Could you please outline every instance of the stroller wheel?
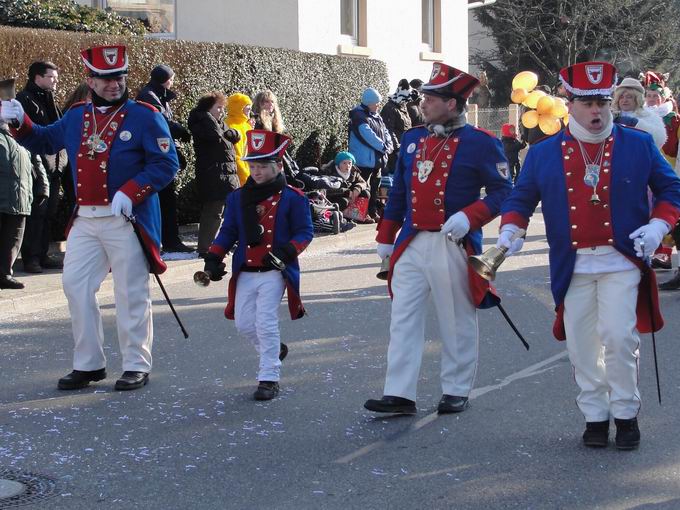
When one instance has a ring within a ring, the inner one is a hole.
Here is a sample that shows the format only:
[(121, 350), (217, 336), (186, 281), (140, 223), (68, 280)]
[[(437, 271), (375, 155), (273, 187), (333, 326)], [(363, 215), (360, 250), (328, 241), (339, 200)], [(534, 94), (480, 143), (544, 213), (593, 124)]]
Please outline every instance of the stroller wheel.
[(331, 220), (332, 230), (333, 234), (339, 234), (341, 230), (341, 220), (340, 213), (337, 211), (333, 211), (331, 216)]

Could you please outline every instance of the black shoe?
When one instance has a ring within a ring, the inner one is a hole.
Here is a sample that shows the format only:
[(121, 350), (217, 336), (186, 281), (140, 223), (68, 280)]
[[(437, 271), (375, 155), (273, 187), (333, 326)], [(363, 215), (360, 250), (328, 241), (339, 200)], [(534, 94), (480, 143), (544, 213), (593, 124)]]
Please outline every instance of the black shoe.
[(4, 276), (0, 276), (0, 289), (22, 289), (26, 286), (11, 276), (6, 275)]
[(279, 360), (282, 361), (285, 359), (288, 353), (288, 348), (286, 344), (281, 342), (280, 347)]
[(364, 403), (364, 407), (368, 410), (375, 412), (411, 415), (415, 415), (417, 411), (414, 401), (400, 397), (385, 395), (380, 400), (370, 399)]
[(270, 400), (274, 398), (278, 395), (279, 391), (279, 383), (270, 381), (259, 381), (258, 387), (253, 396), (255, 400), (263, 401)]
[(116, 382), (114, 388), (115, 390), (122, 391), (132, 390), (140, 388), (147, 384), (149, 375), (147, 372), (133, 371), (125, 371), (122, 375)]
[(654, 269), (663, 269), (668, 270), (672, 269), (672, 263), (671, 259), (668, 255), (664, 254), (657, 254), (652, 257), (651, 266)]
[(23, 270), (25, 273), (38, 274), (43, 273), (43, 269), (38, 260), (28, 260), (23, 262)]
[(44, 269), (63, 269), (63, 262), (56, 258), (49, 255), (40, 260), (40, 266)]
[(69, 374), (59, 379), (58, 384), (58, 389), (63, 390), (70, 390), (81, 389), (87, 387), (89, 383), (99, 381), (105, 379), (107, 376), (105, 368), (92, 371), (86, 371), (74, 370)]
[(586, 429), (583, 434), (583, 442), (585, 446), (597, 448), (602, 447), (606, 447), (608, 444), (609, 424), (609, 420), (605, 421), (597, 422), (586, 422)]
[(190, 253), (195, 251), (194, 249), (189, 247), (185, 245), (181, 242), (177, 243), (179, 244), (175, 244), (168, 246), (163, 246), (163, 251), (167, 253)]
[(640, 441), (640, 432), (638, 426), (637, 418), (630, 419), (614, 419), (617, 430), (615, 440), (616, 448), (622, 450), (632, 450), (638, 448)]
[(469, 406), (469, 402), (468, 397), (453, 396), (444, 394), (441, 399), (438, 405), (438, 413), (443, 414), (463, 412)]
[(680, 290), (680, 271), (678, 271), (672, 279), (658, 285), (659, 290)]

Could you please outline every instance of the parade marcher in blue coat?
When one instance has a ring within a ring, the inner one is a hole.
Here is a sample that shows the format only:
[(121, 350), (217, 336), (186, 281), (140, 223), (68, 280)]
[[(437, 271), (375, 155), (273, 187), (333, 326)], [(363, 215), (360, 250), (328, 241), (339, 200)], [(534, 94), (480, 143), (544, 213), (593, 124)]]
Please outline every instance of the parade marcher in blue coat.
[[(510, 191), (509, 168), (500, 141), (491, 134), (466, 123), (465, 110), (466, 100), (479, 82), (472, 76), (441, 63), (436, 63), (429, 83), (422, 87), (424, 98), (421, 104), (426, 126), (410, 129), (403, 136), (392, 188), (378, 230), (378, 254), (382, 259), (390, 255), (389, 285), (393, 296), (386, 380), (382, 399), (369, 399), (363, 406), (374, 412), (415, 414), (416, 391), (424, 343), (424, 330), (428, 299), (431, 294), (437, 311), (442, 341), (441, 382), (443, 393), (438, 409), (441, 414), (466, 410), (476, 371), (478, 354), (477, 308), (491, 307), (499, 301), (488, 283), (468, 268), (467, 255), (481, 253), (482, 227), (499, 213), (501, 203)], [(486, 188), (486, 198), (480, 199), (481, 187)]]
[[(612, 123), (610, 104), (616, 81), (616, 68), (607, 62), (584, 62), (562, 69), (560, 78), (568, 93), (570, 118), (567, 129), (532, 146), (527, 154), (517, 185), (502, 207), (502, 226), (497, 246), (509, 247), (511, 254), (521, 249), (521, 242), (510, 242), (511, 235), (519, 228), (525, 229), (536, 206), (541, 201), (549, 248), (551, 286), (558, 316), (553, 329), (556, 338), (565, 341), (580, 391), (576, 402), (587, 420), (583, 440), (586, 446), (603, 447), (608, 444), (609, 419), (613, 417), (617, 428), (616, 446), (621, 449), (633, 449), (639, 445), (640, 435), (637, 420), (640, 404), (638, 384), (639, 332), (657, 331), (662, 327), (654, 274), (645, 262), (680, 216), (680, 181), (648, 133)], [(647, 188), (654, 194), (654, 204), (650, 211)]]
[(244, 186), (228, 194), (222, 226), (205, 259), (205, 269), (214, 281), (220, 280), (225, 273), (222, 259), (237, 242), (237, 247), (232, 259), (232, 275), (228, 288), (228, 303), (224, 313), (227, 318), (235, 321), (238, 332), (252, 342), (260, 356), (258, 379), (258, 387), (254, 394), (255, 400), (270, 400), (278, 394), (281, 362), (288, 352), (287, 346), (280, 342), (278, 310), (283, 293), (287, 291), (290, 316), (295, 321), (306, 314), (300, 298), (300, 269), (297, 257), (312, 240), (313, 232), (309, 201), (300, 191), (287, 185), (283, 173), (282, 159), (291, 140), (283, 134), (264, 130), (247, 131), (247, 154), (242, 160), (248, 162), (250, 174)]
[[(118, 390), (138, 389), (147, 383), (152, 364), (151, 351), (153, 336), (151, 300), (149, 290), (149, 269), (161, 273), (166, 268), (159, 256), (160, 234), (160, 214), (157, 192), (172, 180), (178, 168), (177, 156), (165, 119), (151, 106), (129, 100), (127, 85), (128, 60), (125, 46), (102, 46), (83, 50), (82, 55), (92, 99), (91, 103), (75, 105), (59, 120), (45, 127), (33, 124), (17, 101), (3, 101), (0, 115), (9, 121), (17, 120), (22, 123), (16, 134), (19, 142), (33, 152), (52, 154), (65, 148), (71, 162), (76, 195), (76, 205), (67, 235), (67, 245), (63, 275), (64, 291), (68, 300), (75, 342), (73, 372), (59, 380), (58, 387), (63, 390), (83, 388), (91, 382), (104, 379), (106, 360), (103, 349), (103, 329), (96, 293), (110, 269), (113, 276), (118, 334), (124, 373), (114, 386)], [(149, 265), (129, 219), (134, 217), (151, 257), (153, 269)]]

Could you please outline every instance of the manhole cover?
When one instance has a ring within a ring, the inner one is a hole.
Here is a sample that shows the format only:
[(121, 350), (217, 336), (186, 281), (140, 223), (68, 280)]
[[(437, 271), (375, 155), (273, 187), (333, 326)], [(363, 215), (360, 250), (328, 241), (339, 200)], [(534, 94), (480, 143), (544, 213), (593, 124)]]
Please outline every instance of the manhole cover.
[(36, 502), (56, 495), (57, 481), (49, 476), (27, 472), (18, 471), (0, 468), (0, 509), (14, 508), (31, 504)]

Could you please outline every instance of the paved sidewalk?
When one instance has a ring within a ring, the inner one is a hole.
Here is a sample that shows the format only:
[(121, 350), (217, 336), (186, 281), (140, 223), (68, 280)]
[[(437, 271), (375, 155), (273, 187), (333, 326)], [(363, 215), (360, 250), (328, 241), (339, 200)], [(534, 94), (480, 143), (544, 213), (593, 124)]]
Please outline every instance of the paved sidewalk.
[[(22, 264), (19, 260), (14, 267), (15, 277), (26, 285), (24, 290), (0, 290), (0, 320), (22, 314), (38, 314), (43, 310), (66, 305), (67, 301), (62, 289), (61, 278), (62, 270), (47, 270), (41, 274), (28, 274), (21, 271)], [(349, 248), (370, 242), (375, 238), (375, 225), (358, 225), (349, 231), (335, 235), (317, 234), (308, 248), (302, 255), (303, 260), (307, 253), (314, 254)], [(168, 269), (160, 278), (165, 285), (184, 281), (193, 286), (192, 274), (203, 267), (203, 259), (167, 261)], [(187, 245), (196, 247), (197, 223), (180, 227), (181, 235)], [(113, 295), (113, 287), (111, 274), (104, 281), (98, 294), (100, 298)], [(65, 247), (65, 243), (54, 243), (57, 251)], [(226, 265), (230, 270), (230, 260)], [(157, 285), (152, 277), (152, 285)]]

